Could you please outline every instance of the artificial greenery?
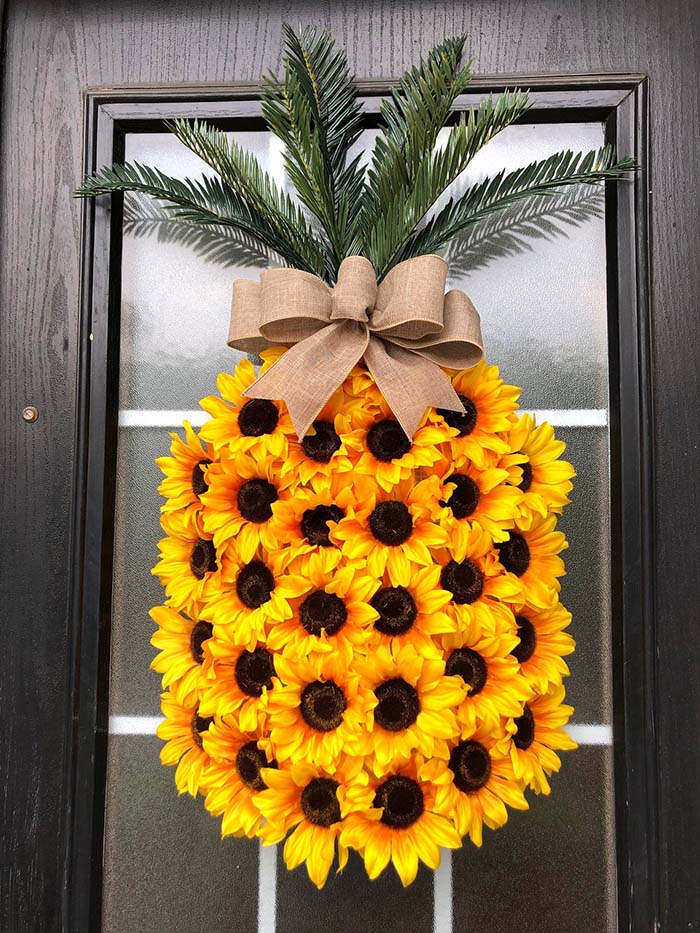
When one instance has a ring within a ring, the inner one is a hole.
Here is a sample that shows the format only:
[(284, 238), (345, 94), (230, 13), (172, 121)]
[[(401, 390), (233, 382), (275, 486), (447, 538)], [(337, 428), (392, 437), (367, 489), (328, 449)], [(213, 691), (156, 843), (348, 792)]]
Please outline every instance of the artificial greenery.
[[(567, 151), (476, 183), (431, 215), (431, 208), (487, 142), (522, 116), (528, 105), (528, 93), (517, 90), (486, 98), (477, 108), (450, 121), (455, 99), (467, 89), (471, 76), (471, 63), (462, 64), (464, 37), (445, 40), (406, 74), (381, 106), (381, 127), (367, 168), (360, 155), (349, 155), (363, 128), (361, 110), (344, 51), (336, 48), (330, 35), (310, 27), (298, 34), (285, 25), (284, 75), (281, 80), (271, 75), (262, 80), (262, 111), (269, 129), (284, 142), (286, 170), (300, 204), (282, 191), (253, 155), (217, 129), (201, 121), (175, 120), (167, 125), (179, 140), (217, 173), (196, 180), (175, 178), (138, 163), (112, 166), (86, 178), (76, 194), (84, 197), (124, 191), (139, 192), (161, 201), (174, 218), (190, 224), (230, 228), (279, 257), (285, 264), (315, 273), (333, 285), (341, 260), (350, 254), (369, 257), (381, 279), (393, 265), (409, 257), (440, 251), (456, 237), (490, 216), (532, 195), (547, 195), (566, 185), (593, 184), (622, 175), (635, 167), (632, 159), (617, 160), (610, 146), (581, 155)], [(446, 139), (437, 139), (444, 126)]]

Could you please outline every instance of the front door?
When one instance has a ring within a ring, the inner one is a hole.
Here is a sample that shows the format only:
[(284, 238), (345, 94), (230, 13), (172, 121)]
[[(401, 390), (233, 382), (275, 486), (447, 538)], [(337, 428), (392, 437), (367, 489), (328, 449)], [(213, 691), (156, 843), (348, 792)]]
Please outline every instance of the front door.
[[(700, 16), (685, 5), (512, 4), (352, 3), (328, 7), (213, 3), (189, 9), (153, 0), (132, 4), (8, 2), (5, 9), (2, 126), (2, 369), (5, 394), (2, 696), (4, 716), (2, 930), (190, 931), (499, 931), (679, 930), (700, 927), (700, 806), (695, 790), (700, 720), (697, 540), (692, 528), (699, 509), (691, 413), (697, 406), (696, 313), (700, 287), (694, 244), (700, 213), (694, 174), (698, 104), (691, 84)], [(638, 175), (599, 197), (580, 191), (477, 229), (467, 261), (453, 264), (450, 283), (466, 290), (481, 313), (488, 360), (524, 389), (520, 406), (552, 422), (579, 474), (562, 527), (571, 541), (561, 598), (573, 612), (576, 641), (566, 693), (576, 710), (569, 730), (580, 747), (565, 756), (550, 797), (536, 797), (478, 849), (468, 842), (405, 890), (390, 870), (370, 884), (357, 858), (319, 893), (300, 870), (289, 874), (278, 851), (245, 839), (219, 838), (219, 825), (193, 799), (177, 796), (170, 773), (158, 761), (159, 682), (152, 671), (148, 609), (162, 599), (150, 569), (157, 557), (159, 457), (183, 418), (198, 422), (197, 403), (241, 357), (224, 346), (231, 280), (265, 265), (259, 258), (230, 253), (222, 236), (186, 236), (139, 201), (102, 200), (84, 210), (71, 196), (84, 172), (119, 159), (157, 165), (174, 175), (197, 174), (197, 160), (164, 131), (164, 120), (180, 115), (217, 120), (281, 179), (280, 151), (264, 128), (253, 80), (278, 64), (284, 20), (327, 27), (347, 50), (362, 91), (368, 143), (390, 81), (447, 35), (466, 33), (477, 77), (456, 108), (466, 110), (488, 91), (515, 86), (531, 88), (532, 110), (481, 153), (471, 174), (514, 168), (561, 149), (587, 150), (611, 142), (639, 163)]]

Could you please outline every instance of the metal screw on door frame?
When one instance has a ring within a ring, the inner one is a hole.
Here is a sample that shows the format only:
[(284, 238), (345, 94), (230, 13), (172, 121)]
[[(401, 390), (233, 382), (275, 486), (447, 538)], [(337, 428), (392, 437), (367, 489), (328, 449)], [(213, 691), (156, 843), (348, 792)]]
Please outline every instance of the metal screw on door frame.
[(39, 416), (39, 413), (37, 408), (33, 406), (27, 406), (22, 409), (21, 414), (22, 418), (25, 422), (30, 423), (36, 422)]

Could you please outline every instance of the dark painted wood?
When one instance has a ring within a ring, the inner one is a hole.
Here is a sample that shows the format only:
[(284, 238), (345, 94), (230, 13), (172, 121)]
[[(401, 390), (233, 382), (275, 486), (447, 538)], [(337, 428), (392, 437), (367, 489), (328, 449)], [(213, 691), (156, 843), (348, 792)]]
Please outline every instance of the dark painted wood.
[[(282, 20), (311, 22), (330, 27), (347, 48), (357, 75), (376, 78), (399, 73), (445, 33), (468, 32), (479, 72), (494, 75), (568, 71), (643, 72), (650, 74), (652, 302), (653, 394), (643, 428), (653, 435), (656, 482), (646, 499), (645, 513), (655, 521), (655, 550), (652, 556), (657, 575), (654, 630), (645, 618), (644, 638), (653, 637), (658, 664), (643, 677), (657, 691), (654, 715), (658, 752), (660, 927), (668, 931), (700, 926), (700, 798), (696, 790), (700, 754), (694, 737), (700, 732), (700, 633), (696, 618), (700, 595), (697, 524), (700, 496), (697, 480), (697, 314), (700, 303), (700, 264), (697, 259), (700, 96), (697, 89), (697, 45), (700, 32), (700, 8), (690, 0), (555, 1), (481, 0), (432, 3), (351, 1), (341, 4), (212, 1), (204, 5), (145, 0), (122, 2), (9, 0), (5, 17), (0, 186), (0, 306), (2, 310), (2, 511), (5, 536), (2, 567), (3, 649), (0, 664), (1, 751), (6, 787), (2, 802), (1, 929), (60, 929), (64, 855), (62, 775), (68, 759), (71, 715), (68, 570), (77, 429), (75, 414), (80, 283), (80, 205), (70, 198), (84, 162), (82, 94), (87, 86), (252, 80), (278, 61)], [(34, 425), (23, 424), (18, 413), (25, 404), (36, 404), (41, 415)], [(639, 575), (636, 583), (647, 587), (649, 574)]]

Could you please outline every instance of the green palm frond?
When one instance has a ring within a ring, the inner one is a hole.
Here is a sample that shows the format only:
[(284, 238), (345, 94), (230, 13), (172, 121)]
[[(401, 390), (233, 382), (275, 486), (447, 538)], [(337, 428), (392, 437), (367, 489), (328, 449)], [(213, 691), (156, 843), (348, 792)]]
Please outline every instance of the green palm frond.
[(457, 124), (449, 129), (444, 147), (427, 152), (417, 167), (409, 184), (400, 187), (394, 196), (393, 202), (385, 203), (383, 211), (367, 231), (366, 238), (367, 253), (381, 277), (401, 258), (404, 245), (412, 233), (441, 195), (467, 167), (477, 152), (497, 134), (517, 120), (527, 108), (528, 95), (518, 90), (501, 94), (494, 103), (491, 97), (484, 100), (477, 109), (461, 114)]
[(364, 186), (364, 173), (360, 166), (360, 156), (348, 162), (348, 151), (362, 131), (361, 110), (344, 51), (338, 50), (328, 34), (307, 27), (300, 36), (286, 25), (284, 29), (286, 53), (284, 82), (279, 82), (273, 75), (264, 79), (262, 89), (263, 115), (269, 127), (285, 143), (285, 166), (300, 200), (319, 222), (330, 243), (333, 274), (348, 251), (353, 238), (354, 212)]
[(634, 169), (634, 161), (629, 158), (616, 162), (613, 147), (608, 146), (586, 153), (562, 152), (507, 173), (503, 171), (472, 186), (459, 198), (449, 200), (445, 206), (405, 243), (401, 259), (437, 251), (467, 228), (525, 198), (540, 195), (548, 195), (564, 186), (599, 183), (608, 179), (618, 178)]
[(314, 273), (332, 285), (343, 257), (355, 254), (368, 256), (381, 279), (392, 266), (404, 259), (446, 248), (468, 250), (473, 238), (465, 237), (456, 245), (455, 237), (529, 197), (549, 195), (565, 186), (594, 184), (619, 177), (635, 169), (632, 159), (617, 161), (610, 147), (584, 154), (564, 152), (473, 184), (459, 195), (453, 187), (478, 151), (504, 129), (519, 119), (527, 108), (527, 93), (516, 90), (483, 100), (479, 107), (455, 118), (452, 108), (471, 80), (471, 66), (462, 62), (465, 38), (446, 39), (407, 73), (380, 107), (382, 125), (366, 170), (361, 155), (349, 156), (363, 129), (362, 112), (345, 56), (327, 33), (308, 28), (298, 34), (284, 26), (284, 74), (281, 80), (271, 76), (263, 80), (262, 113), (270, 129), (285, 145), (285, 168), (297, 196), (296, 202), (265, 172), (256, 158), (221, 131), (200, 121), (176, 120), (168, 125), (177, 138), (216, 172), (215, 176), (181, 180), (139, 164), (115, 165), (85, 179), (76, 195), (88, 197), (117, 192), (138, 192), (163, 203), (170, 217), (190, 224), (237, 231), (251, 249), (256, 244), (278, 255), (284, 263)]
[(263, 170), (255, 156), (217, 129), (201, 121), (179, 119), (167, 124), (177, 139), (212, 168), (227, 186), (239, 196), (253, 213), (263, 220), (274, 234), (293, 247), (296, 252), (302, 252), (310, 239), (314, 238), (314, 233), (299, 206), (286, 194), (281, 191), (268, 173)]
[(144, 194), (163, 202), (171, 216), (190, 223), (233, 227), (254, 237), (263, 245), (273, 250), (288, 264), (316, 274), (323, 274), (323, 256), (318, 244), (312, 237), (293, 242), (280, 235), (279, 230), (249, 205), (239, 193), (217, 177), (202, 176), (201, 180), (179, 179), (165, 174), (154, 168), (134, 163), (106, 167), (85, 179), (76, 194), (83, 197), (131, 191)]
[(377, 139), (367, 174), (367, 188), (364, 201), (365, 229), (388, 204), (392, 204), (401, 191), (410, 190), (423, 160), (434, 148), (440, 131), (448, 118), (455, 100), (466, 88), (471, 77), (471, 62), (461, 66), (461, 58), (465, 42), (464, 36), (447, 40), (433, 49), (426, 59), (408, 71), (388, 98), (381, 103), (382, 132)]

